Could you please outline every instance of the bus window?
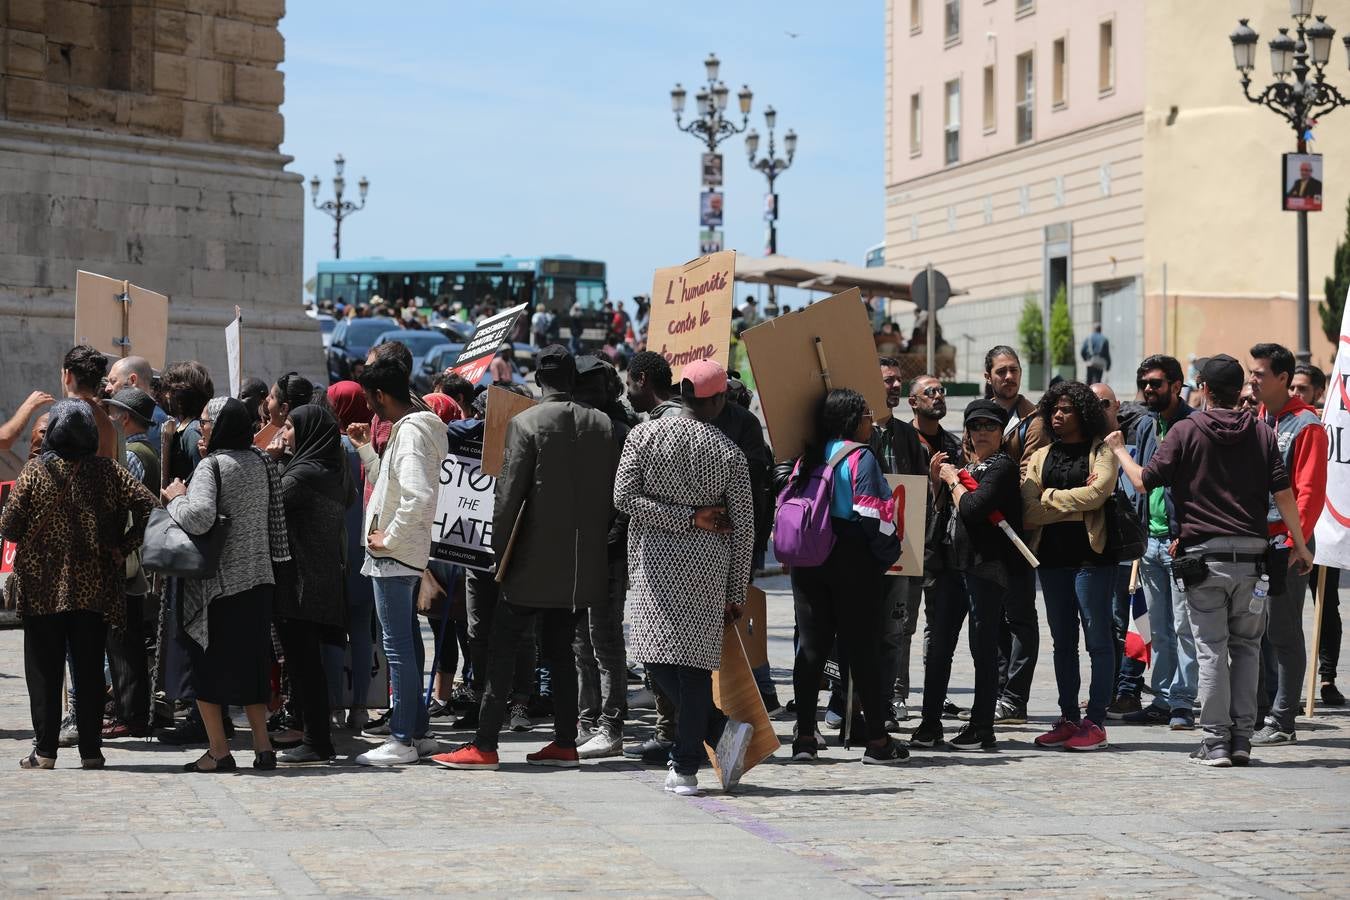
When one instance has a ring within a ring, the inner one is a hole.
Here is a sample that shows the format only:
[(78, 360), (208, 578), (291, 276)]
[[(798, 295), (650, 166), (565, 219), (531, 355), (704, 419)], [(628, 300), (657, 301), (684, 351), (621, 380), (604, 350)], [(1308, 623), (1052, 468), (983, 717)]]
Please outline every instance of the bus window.
[(598, 311), (602, 308), (605, 297), (605, 290), (603, 281), (579, 280), (570, 278), (545, 276), (540, 278), (537, 293), (537, 299), (546, 304), (548, 309), (557, 313), (567, 313), (574, 303), (580, 303), (585, 310)]
[(320, 302), (329, 301), (333, 299), (333, 276), (328, 273), (322, 273), (318, 275), (316, 289), (316, 300)]

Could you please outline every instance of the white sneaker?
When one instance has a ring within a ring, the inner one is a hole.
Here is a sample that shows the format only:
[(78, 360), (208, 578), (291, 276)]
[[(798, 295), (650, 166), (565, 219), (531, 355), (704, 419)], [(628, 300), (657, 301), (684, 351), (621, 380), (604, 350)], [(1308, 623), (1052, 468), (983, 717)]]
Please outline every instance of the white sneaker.
[(669, 777), (668, 775), (666, 790), (681, 796), (697, 796), (700, 792), (696, 775), (680, 775), (672, 769)]
[(753, 732), (753, 727), (748, 723), (728, 720), (716, 748), (715, 753), (721, 774), (723, 790), (728, 790), (738, 784), (743, 773), (745, 757)]
[(390, 740), (374, 749), (358, 755), (354, 760), (357, 765), (381, 767), (416, 764), (420, 758), (417, 748), (407, 745), (395, 740)]
[(614, 757), (622, 755), (623, 744), (621, 736), (611, 734), (603, 728), (594, 732), (588, 740), (578, 747), (578, 758), (583, 759)]
[(413, 746), (417, 753), (419, 758), (425, 758), (436, 754), (440, 752), (440, 747), (439, 742), (434, 738), (428, 737), (418, 739), (413, 742)]
[(664, 790), (668, 792), (673, 792), (675, 787), (676, 780), (678, 777), (672, 762), (668, 766), (668, 773), (664, 785)]

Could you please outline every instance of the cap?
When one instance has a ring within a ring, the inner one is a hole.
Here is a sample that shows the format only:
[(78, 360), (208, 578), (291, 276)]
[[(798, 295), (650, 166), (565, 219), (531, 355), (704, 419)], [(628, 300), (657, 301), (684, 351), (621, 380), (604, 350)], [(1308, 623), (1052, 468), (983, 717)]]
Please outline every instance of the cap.
[(680, 376), (681, 382), (690, 382), (693, 397), (700, 399), (713, 397), (727, 391), (727, 375), (725, 370), (716, 360), (696, 360), (684, 366)]
[(607, 362), (592, 354), (587, 354), (575, 359), (575, 366), (578, 377), (594, 373), (599, 373), (603, 374), (605, 368), (609, 365)]
[(536, 369), (538, 373), (569, 377), (575, 377), (577, 370), (576, 361), (572, 355), (565, 347), (555, 344), (546, 347), (539, 351), (536, 357)]
[(1240, 363), (1232, 357), (1225, 354), (1218, 354), (1209, 358), (1200, 370), (1198, 378), (1199, 382), (1215, 388), (1240, 391), (1246, 378), (1244, 369)]
[(155, 404), (153, 399), (143, 391), (134, 387), (128, 387), (117, 391), (108, 402), (127, 411), (144, 425), (148, 425), (152, 423)]
[(994, 421), (1001, 426), (1006, 426), (1009, 418), (1008, 412), (995, 401), (987, 399), (978, 399), (968, 404), (964, 411), (963, 418), (964, 424), (968, 424), (974, 420), (983, 419)]

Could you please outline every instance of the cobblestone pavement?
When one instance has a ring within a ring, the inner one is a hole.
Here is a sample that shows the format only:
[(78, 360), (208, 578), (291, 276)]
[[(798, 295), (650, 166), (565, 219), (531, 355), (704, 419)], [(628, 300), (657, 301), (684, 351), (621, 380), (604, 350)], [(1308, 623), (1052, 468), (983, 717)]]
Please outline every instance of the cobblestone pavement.
[[(662, 792), (663, 772), (612, 760), (587, 764), (579, 771), (530, 769), (522, 755), (549, 740), (542, 725), (529, 734), (504, 736), (501, 772), (453, 772), (429, 765), (384, 770), (338, 767), (220, 776), (184, 775), (177, 769), (196, 754), (129, 739), (105, 745), (108, 770), (82, 772), (74, 750), (63, 750), (55, 772), (24, 772), (16, 766), (30, 739), (19, 631), (0, 633), (0, 893), (270, 895), (599, 894), (823, 897), (931, 893), (1211, 896), (1350, 895), (1350, 711), (1333, 710), (1301, 723), (1297, 745), (1259, 750), (1250, 769), (1209, 770), (1185, 763), (1198, 736), (1155, 728), (1113, 726), (1111, 750), (1081, 755), (1034, 750), (1030, 740), (1054, 711), (1049, 635), (1044, 634), (1029, 725), (1000, 728), (1001, 750), (993, 754), (917, 753), (904, 767), (864, 767), (835, 741), (814, 766), (771, 760), (751, 771), (739, 793), (684, 799)], [(784, 701), (790, 695), (791, 609), (784, 578), (770, 579), (771, 657)], [(955, 697), (971, 684), (971, 665), (961, 650), (954, 673)], [(347, 737), (339, 747), (348, 759), (368, 743)], [(251, 759), (240, 738), (234, 744), (242, 765)], [(446, 745), (465, 739), (437, 728)], [(791, 724), (774, 723), (786, 738)]]

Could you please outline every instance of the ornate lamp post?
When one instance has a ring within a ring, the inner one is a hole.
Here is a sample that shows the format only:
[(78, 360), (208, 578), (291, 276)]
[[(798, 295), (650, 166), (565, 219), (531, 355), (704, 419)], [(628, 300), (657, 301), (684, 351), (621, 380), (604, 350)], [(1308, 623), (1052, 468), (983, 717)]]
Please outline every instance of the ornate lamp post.
[[(1290, 36), (1288, 28), (1279, 28), (1277, 36), (1269, 41), (1273, 74), (1276, 79), (1255, 95), (1251, 91), (1251, 73), (1254, 68), (1258, 35), (1244, 18), (1230, 35), (1236, 68), (1240, 72), (1243, 91), (1249, 101), (1266, 107), (1289, 122), (1296, 135), (1298, 153), (1304, 153), (1314, 124), (1322, 117), (1342, 106), (1350, 105), (1350, 100), (1325, 80), (1324, 68), (1329, 61), (1334, 30), (1321, 15), (1309, 26), (1315, 0), (1290, 0), (1290, 12), (1295, 24), (1295, 36)], [(1298, 360), (1305, 363), (1310, 361), (1310, 318), (1307, 211), (1298, 209)], [(1343, 41), (1350, 54), (1350, 36)]]
[[(767, 255), (777, 254), (776, 222), (778, 215), (778, 199), (774, 187), (776, 178), (790, 167), (794, 158), (798, 138), (795, 132), (789, 129), (783, 141), (786, 159), (776, 157), (774, 134), (776, 111), (770, 105), (764, 113), (768, 136), (767, 157), (756, 159), (760, 135), (752, 128), (747, 134), (745, 140), (750, 166), (764, 174), (768, 182), (765, 216), (768, 222), (768, 236)], [(766, 314), (776, 316), (777, 310), (775, 285), (769, 284)]]
[[(671, 102), (677, 128), (692, 136), (707, 148), (707, 153), (715, 156), (718, 145), (728, 137), (744, 132), (747, 128), (753, 95), (749, 87), (744, 85), (737, 95), (742, 120), (739, 126), (725, 115), (731, 90), (718, 78), (720, 63), (715, 54), (710, 54), (704, 61), (707, 83), (696, 91), (697, 116), (686, 124), (682, 122), (687, 92), (678, 82), (670, 92)], [(711, 173), (705, 170), (704, 189), (721, 187), (720, 157), (716, 158), (715, 178), (708, 177)]]
[(338, 154), (334, 161), (335, 173), (333, 180), (334, 199), (320, 203), (318, 199), (321, 183), (317, 175), (313, 176), (309, 183), (314, 207), (330, 215), (335, 220), (334, 243), (335, 258), (341, 259), (341, 230), (343, 219), (364, 208), (369, 185), (368, 180), (363, 176), (358, 182), (359, 204), (343, 200), (345, 185), (344, 169), (345, 161), (342, 155)]

